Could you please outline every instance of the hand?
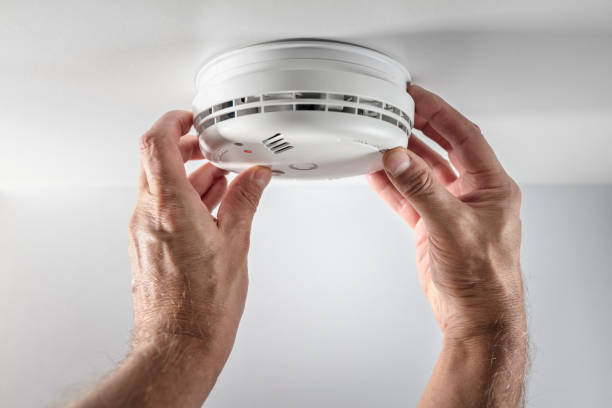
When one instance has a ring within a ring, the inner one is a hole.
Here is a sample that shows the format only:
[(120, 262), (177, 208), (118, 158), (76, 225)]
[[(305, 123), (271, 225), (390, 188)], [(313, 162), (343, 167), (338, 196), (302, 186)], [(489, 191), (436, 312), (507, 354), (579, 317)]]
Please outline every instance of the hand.
[(521, 235), (520, 207), (521, 195), (517, 185), (504, 170), (477, 126), (460, 114), (439, 97), (417, 86), (410, 86), (408, 90), (416, 104), (415, 127), (447, 151), (452, 165), (414, 135), (410, 137), (408, 149), (397, 148), (385, 153), (383, 160), (385, 170), (368, 176), (371, 186), (414, 230), (419, 281), (444, 336), (445, 345), (449, 347), (462, 347), (478, 344), (477, 351), (488, 353), (485, 358), (491, 358), (491, 343), (509, 345), (520, 351), (521, 358), (514, 357), (524, 368), (525, 352), (525, 318), (523, 292), (519, 258)]
[[(156, 342), (160, 336), (192, 337), (201, 340), (205, 348), (212, 349), (222, 365), (228, 357), (244, 307), (248, 286), (247, 263), (251, 223), (262, 192), (270, 180), (271, 171), (264, 167), (252, 168), (238, 175), (226, 193), (226, 172), (207, 163), (186, 177), (183, 162), (193, 157), (201, 156), (196, 136), (183, 136), (192, 126), (192, 117), (190, 112), (173, 111), (166, 114), (141, 138), (140, 145), (142, 164), (138, 200), (130, 224), (130, 254), (132, 266), (135, 323), (134, 340), (135, 347), (148, 342)], [(216, 220), (210, 213), (225, 194)]]
[[(214, 384), (231, 350), (244, 306), (248, 286), (247, 263), (251, 223), (262, 192), (270, 180), (271, 171), (264, 167), (251, 168), (239, 174), (228, 188), (225, 172), (207, 163), (187, 177), (183, 163), (191, 158), (202, 158), (196, 136), (186, 134), (192, 126), (192, 114), (184, 111), (173, 111), (163, 115), (140, 140), (141, 165), (138, 199), (129, 227), (134, 309), (134, 332), (132, 350), (121, 366), (97, 388), (75, 406), (79, 407), (122, 406), (201, 406)], [(221, 202), (217, 220), (209, 212)]]

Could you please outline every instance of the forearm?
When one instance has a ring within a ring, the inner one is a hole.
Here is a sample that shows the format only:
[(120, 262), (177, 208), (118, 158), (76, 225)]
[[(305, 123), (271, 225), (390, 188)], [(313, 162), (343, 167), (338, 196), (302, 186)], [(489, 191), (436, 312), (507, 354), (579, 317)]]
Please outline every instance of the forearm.
[(419, 408), (434, 407), (518, 407), (522, 404), (527, 360), (527, 340), (526, 331), (518, 328), (507, 331), (503, 330), (463, 341), (445, 339), (440, 355), (428, 384), (419, 403)]
[(168, 338), (139, 347), (131, 352), (122, 365), (89, 394), (72, 407), (77, 408), (107, 407), (129, 407), (133, 406), (154, 407), (180, 406), (185, 407), (200, 407), (210, 392), (223, 365), (219, 360), (202, 345), (202, 340), (187, 335), (180, 338)]

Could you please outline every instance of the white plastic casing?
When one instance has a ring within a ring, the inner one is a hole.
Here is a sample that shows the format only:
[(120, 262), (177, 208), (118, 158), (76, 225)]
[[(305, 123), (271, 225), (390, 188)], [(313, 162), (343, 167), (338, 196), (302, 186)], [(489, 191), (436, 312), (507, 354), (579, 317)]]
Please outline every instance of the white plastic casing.
[(285, 178), (336, 178), (374, 172), (382, 168), (381, 160), (382, 152), (393, 147), (406, 146), (414, 121), (414, 102), (405, 89), (411, 77), (404, 67), (390, 57), (371, 49), (351, 44), (322, 40), (286, 40), (255, 45), (222, 54), (205, 64), (199, 71), (196, 78), (197, 93), (193, 102), (194, 125), (199, 134), (200, 146), (206, 158), (218, 167), (235, 172), (239, 172), (253, 165), (269, 166), (275, 175)]

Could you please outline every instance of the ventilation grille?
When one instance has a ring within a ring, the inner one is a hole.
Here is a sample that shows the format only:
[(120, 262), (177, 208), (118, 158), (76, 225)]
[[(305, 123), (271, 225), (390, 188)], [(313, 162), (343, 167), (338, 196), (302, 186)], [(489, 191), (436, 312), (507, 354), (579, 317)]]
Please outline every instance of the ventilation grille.
[(282, 137), (280, 133), (276, 133), (276, 134), (263, 140), (262, 142), (269, 150), (275, 154), (278, 154), (293, 148), (293, 146)]
[[(371, 98), (340, 94), (313, 92), (283, 92), (258, 95), (245, 96), (214, 105), (198, 113), (194, 119), (195, 126), (199, 133), (216, 124), (237, 117), (261, 113), (291, 111), (320, 111), (335, 112), (362, 116), (378, 120), (382, 120), (400, 128), (403, 132), (409, 135), (412, 128), (411, 120), (405, 112), (393, 105)], [(263, 141), (268, 148), (276, 153), (293, 148), (278, 134)], [(288, 144), (279, 149), (281, 143), (275, 144), (278, 138)], [(276, 152), (271, 148), (277, 148)]]

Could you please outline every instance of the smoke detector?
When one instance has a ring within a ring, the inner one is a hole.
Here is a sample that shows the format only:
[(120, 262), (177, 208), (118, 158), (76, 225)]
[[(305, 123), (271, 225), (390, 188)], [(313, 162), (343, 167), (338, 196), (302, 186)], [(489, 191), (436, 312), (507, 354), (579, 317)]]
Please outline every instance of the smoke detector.
[(284, 40), (254, 45), (228, 52), (211, 60), (200, 69), (196, 78), (197, 93), (193, 102), (194, 122), (202, 152), (208, 160), (218, 167), (237, 173), (253, 165), (263, 165), (271, 168), (274, 175), (285, 178), (337, 178), (373, 172), (382, 169), (381, 156), (387, 149), (407, 145), (414, 120), (414, 102), (405, 89), (411, 75), (402, 65), (388, 56), (372, 49), (352, 44), (322, 40)]

